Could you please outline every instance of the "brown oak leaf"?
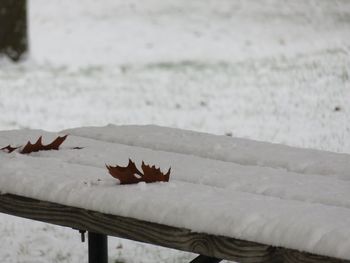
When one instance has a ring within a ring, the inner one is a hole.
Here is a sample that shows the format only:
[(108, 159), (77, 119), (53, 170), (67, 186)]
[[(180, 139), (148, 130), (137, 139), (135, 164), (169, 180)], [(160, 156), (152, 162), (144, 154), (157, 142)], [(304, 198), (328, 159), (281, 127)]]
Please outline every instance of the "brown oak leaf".
[(151, 166), (147, 165), (143, 162), (142, 163), (142, 168), (144, 175), (143, 177), (144, 181), (148, 182), (163, 181), (168, 182), (169, 180), (171, 169), (170, 167), (168, 171), (166, 174), (163, 174), (160, 170), (160, 168), (156, 168), (154, 164), (151, 168)]
[(17, 149), (18, 149), (22, 146), (17, 147), (13, 147), (10, 145), (7, 146), (0, 149), (0, 150), (5, 151), (9, 153), (10, 153), (16, 150)]
[(28, 142), (21, 151), (22, 154), (27, 154), (44, 150), (58, 150), (60, 145), (64, 142), (68, 135), (67, 135), (60, 137), (60, 136), (56, 138), (53, 142), (47, 145), (43, 145), (42, 142), (42, 137), (41, 135), (35, 144), (32, 144), (29, 140)]
[[(49, 144), (45, 145), (42, 144), (42, 136), (39, 137), (37, 141), (33, 144), (29, 141), (28, 142), (20, 151), (21, 154), (28, 154), (34, 152), (50, 150), (58, 150), (61, 144), (64, 142), (68, 135), (58, 137), (53, 141)], [(7, 146), (0, 149), (1, 150), (10, 153), (16, 150), (17, 149), (21, 148), (21, 146), (17, 147), (13, 147), (10, 145)], [(78, 148), (81, 149), (81, 147)]]
[(141, 182), (151, 183), (156, 182), (162, 181), (164, 182), (168, 182), (170, 176), (171, 168), (169, 168), (168, 172), (165, 174), (160, 171), (160, 168), (156, 168), (153, 164), (153, 166), (146, 165), (143, 161), (142, 166), (143, 173), (138, 170), (134, 162), (130, 158), (127, 167), (116, 166), (114, 167), (106, 164), (106, 166), (111, 176), (119, 180), (121, 184), (135, 184)]

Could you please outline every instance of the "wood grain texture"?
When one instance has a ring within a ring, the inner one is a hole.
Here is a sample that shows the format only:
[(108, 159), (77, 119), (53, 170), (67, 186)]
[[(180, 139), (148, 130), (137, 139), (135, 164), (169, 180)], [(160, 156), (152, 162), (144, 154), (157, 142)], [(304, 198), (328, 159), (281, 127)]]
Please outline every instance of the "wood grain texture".
[(113, 236), (129, 239), (195, 253), (210, 257), (231, 260), (243, 263), (258, 263), (286, 262), (290, 263), (303, 262), (308, 263), (321, 262), (338, 263), (342, 262), (346, 263), (350, 263), (349, 261), (344, 261), (332, 258), (325, 257), (279, 248), (275, 248), (267, 245), (220, 236), (192, 232), (188, 229), (178, 228), (120, 216), (110, 215), (88, 210), (17, 196), (8, 194), (0, 195), (0, 212), (8, 214), (58, 225)]
[(348, 263), (350, 261), (343, 261), (324, 256), (321, 256), (308, 253), (285, 249), (283, 255), (283, 262), (286, 263), (297, 263), (295, 262), (304, 263), (335, 263), (344, 262)]

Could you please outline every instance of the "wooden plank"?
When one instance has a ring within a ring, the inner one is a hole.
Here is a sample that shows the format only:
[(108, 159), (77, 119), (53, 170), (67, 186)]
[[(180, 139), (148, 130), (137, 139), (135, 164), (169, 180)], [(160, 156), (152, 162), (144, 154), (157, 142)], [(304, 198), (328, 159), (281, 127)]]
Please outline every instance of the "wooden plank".
[(321, 256), (303, 252), (301, 252), (293, 250), (289, 250), (285, 249), (283, 255), (283, 262), (286, 263), (297, 263), (295, 262), (304, 263), (335, 263), (344, 262), (348, 263), (350, 261), (343, 261), (324, 256)]
[[(346, 263), (350, 262), (336, 259), (318, 256), (280, 248), (278, 249), (267, 245), (220, 236), (211, 235), (202, 233), (194, 233), (187, 229), (173, 227), (130, 218), (106, 214), (88, 210), (22, 197), (9, 194), (0, 195), (0, 212), (21, 217), (73, 228), (113, 236), (129, 239), (195, 253), (210, 257), (231, 260), (243, 263), (258, 263), (286, 262), (290, 263), (303, 262), (307, 263), (320, 262), (338, 263), (342, 262)], [(324, 261), (311, 261), (315, 259), (319, 259)], [(298, 261), (301, 257), (303, 261)]]

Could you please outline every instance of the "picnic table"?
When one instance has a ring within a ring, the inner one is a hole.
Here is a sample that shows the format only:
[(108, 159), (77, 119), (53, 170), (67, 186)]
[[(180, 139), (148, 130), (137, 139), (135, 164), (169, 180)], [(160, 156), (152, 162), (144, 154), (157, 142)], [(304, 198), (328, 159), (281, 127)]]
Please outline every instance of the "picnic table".
[[(281, 145), (155, 126), (118, 126), (111, 125), (104, 127), (89, 127), (66, 130), (59, 133), (53, 133), (40, 130), (17, 130), (0, 132), (0, 146), (12, 145), (16, 146), (29, 140), (33, 142), (40, 136), (48, 143), (59, 135), (70, 134), (58, 151), (52, 150), (21, 154), (16, 150), (10, 153), (0, 150), (0, 212), (71, 228), (88, 233), (89, 251), (89, 262), (107, 262), (107, 236), (114, 236), (196, 253), (200, 255), (191, 262), (218, 262), (224, 259), (240, 262), (350, 262), (350, 155), (307, 149), (295, 148)], [(122, 185), (107, 173), (106, 164), (126, 166), (130, 157), (138, 166), (142, 161), (160, 167), (163, 172), (171, 167), (170, 182), (144, 183)]]

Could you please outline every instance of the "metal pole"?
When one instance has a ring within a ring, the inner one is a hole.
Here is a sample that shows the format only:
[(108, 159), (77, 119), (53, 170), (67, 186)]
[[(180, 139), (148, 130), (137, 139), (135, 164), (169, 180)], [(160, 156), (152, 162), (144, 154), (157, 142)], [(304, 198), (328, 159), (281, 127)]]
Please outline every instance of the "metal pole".
[(88, 245), (89, 263), (107, 263), (108, 261), (107, 237), (106, 235), (90, 232), (88, 232)]
[(221, 261), (223, 260), (221, 259), (216, 258), (212, 257), (209, 257), (201, 255), (199, 255), (199, 256), (192, 260), (190, 263), (217, 263)]

